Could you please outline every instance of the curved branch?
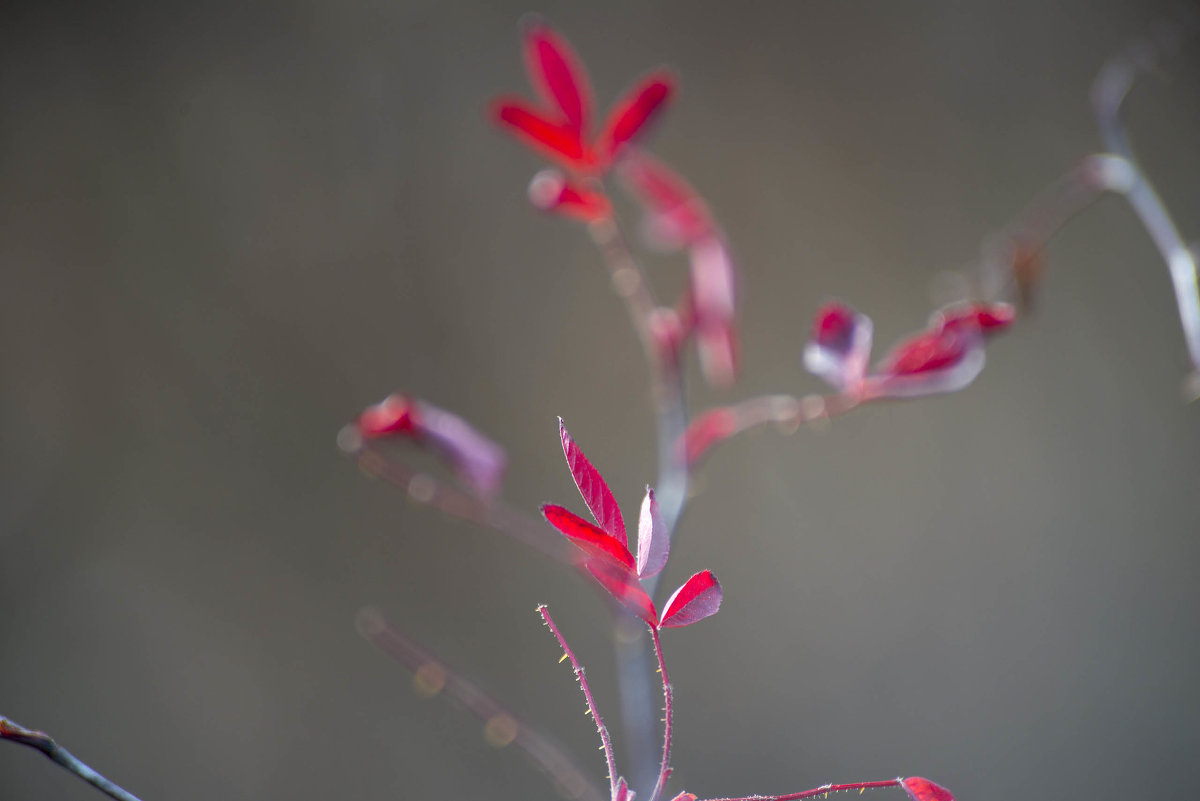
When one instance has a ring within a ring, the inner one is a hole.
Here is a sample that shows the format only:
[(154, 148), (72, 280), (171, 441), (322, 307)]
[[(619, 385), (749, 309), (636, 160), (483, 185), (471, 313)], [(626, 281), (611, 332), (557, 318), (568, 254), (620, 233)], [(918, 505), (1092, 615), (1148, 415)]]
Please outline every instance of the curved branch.
[(85, 764), (43, 732), (27, 729), (0, 715), (0, 738), (24, 745), (39, 750), (54, 762), (117, 801), (140, 801), (137, 797), (112, 782)]

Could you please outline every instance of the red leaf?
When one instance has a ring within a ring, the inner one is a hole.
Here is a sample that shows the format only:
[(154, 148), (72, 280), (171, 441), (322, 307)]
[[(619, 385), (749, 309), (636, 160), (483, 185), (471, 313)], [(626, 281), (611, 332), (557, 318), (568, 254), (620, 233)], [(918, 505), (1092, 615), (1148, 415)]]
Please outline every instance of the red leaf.
[(567, 463), (576, 485), (597, 524), (620, 543), (623, 548), (628, 548), (626, 529), (619, 507), (601, 474), (595, 469), (579, 447), (574, 442), (560, 417), (560, 438)]
[(493, 102), (491, 115), (496, 122), (509, 127), (519, 138), (553, 158), (574, 169), (586, 169), (592, 160), (579, 133), (568, 126), (549, 121), (519, 99), (506, 99)]
[(626, 608), (638, 617), (652, 626), (657, 626), (658, 617), (652, 601), (634, 574), (608, 561), (593, 559), (586, 563), (587, 568), (594, 578)]
[(1012, 305), (1005, 303), (988, 304), (984, 303), (972, 303), (948, 308), (940, 312), (941, 326), (944, 328), (956, 325), (972, 325), (989, 334), (996, 333), (1009, 327), (1015, 322), (1016, 312)]
[(547, 521), (588, 555), (598, 559), (607, 561), (629, 573), (633, 572), (635, 568), (634, 560), (626, 546), (610, 534), (562, 507), (548, 504), (543, 506), (541, 510)]
[(648, 577), (656, 575), (661, 572), (667, 561), (669, 550), (669, 538), (665, 523), (662, 519), (653, 489), (648, 488), (640, 511), (638, 533), (637, 572), (640, 577)]
[(621, 148), (637, 136), (670, 98), (675, 88), (675, 77), (669, 73), (660, 71), (644, 78), (620, 100), (610, 113), (605, 130), (600, 139), (598, 150), (610, 159), (616, 155)]
[(413, 434), (417, 425), (414, 406), (411, 399), (403, 395), (394, 394), (389, 396), (379, 403), (369, 407), (360, 414), (357, 423), (361, 436), (367, 439), (380, 437), (395, 433)]
[(531, 81), (547, 103), (556, 104), (572, 130), (581, 136), (587, 127), (590, 114), (591, 92), (586, 70), (568, 42), (559, 34), (539, 19), (535, 18), (525, 32), (524, 41), (526, 67)]
[(712, 234), (714, 226), (709, 211), (701, 198), (683, 179), (664, 164), (640, 152), (632, 152), (626, 157), (621, 168), (621, 176), (628, 187), (646, 207), (646, 233), (652, 244), (668, 249), (682, 248)]
[(580, 187), (571, 182), (563, 173), (555, 169), (545, 169), (536, 174), (530, 183), (528, 194), (531, 202), (538, 210), (577, 218), (589, 222), (611, 216), (611, 205), (606, 195)]
[(920, 777), (909, 777), (902, 780), (901, 784), (912, 801), (955, 801), (953, 795), (945, 788), (927, 779)]
[(809, 371), (825, 380), (840, 391), (855, 391), (860, 388), (866, 374), (872, 342), (873, 325), (868, 317), (837, 301), (831, 301), (822, 306), (815, 317), (811, 337), (804, 350), (804, 364)]
[(680, 627), (689, 625), (714, 614), (719, 610), (722, 598), (722, 590), (720, 584), (710, 571), (706, 570), (693, 575), (667, 601), (660, 623), (661, 627)]

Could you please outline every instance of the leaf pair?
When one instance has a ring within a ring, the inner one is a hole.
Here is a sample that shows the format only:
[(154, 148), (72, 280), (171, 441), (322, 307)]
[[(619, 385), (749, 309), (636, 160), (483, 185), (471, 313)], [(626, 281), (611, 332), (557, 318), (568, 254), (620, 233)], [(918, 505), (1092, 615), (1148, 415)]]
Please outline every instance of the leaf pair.
[(615, 105), (595, 139), (591, 136), (592, 96), (589, 78), (579, 59), (565, 38), (535, 17), (523, 33), (523, 49), (527, 72), (542, 101), (542, 106), (534, 106), (518, 97), (503, 97), (492, 102), (491, 115), (495, 121), (528, 145), (575, 173), (588, 175), (605, 172), (625, 146), (639, 136), (673, 95), (675, 79), (668, 71), (659, 70), (643, 78)]
[(669, 534), (660, 514), (653, 490), (648, 487), (639, 516), (637, 557), (631, 553), (624, 522), (619, 507), (606, 482), (572, 438), (560, 418), (560, 438), (568, 467), (579, 491), (595, 522), (591, 523), (560, 506), (548, 504), (541, 509), (548, 522), (588, 556), (586, 566), (592, 576), (624, 606), (654, 628), (686, 626), (713, 614), (720, 608), (721, 587), (710, 571), (703, 571), (692, 576), (669, 598), (661, 617), (639, 580), (659, 574), (666, 564), (669, 553)]
[(872, 324), (869, 318), (834, 300), (822, 306), (815, 318), (810, 339), (804, 351), (804, 363), (808, 370), (824, 379), (841, 392), (864, 399), (887, 397), (914, 397), (956, 391), (970, 384), (982, 370), (984, 363), (984, 339), (1007, 328), (1015, 321), (1015, 309), (1009, 304), (966, 303), (954, 305), (934, 313), (926, 329), (896, 345), (877, 367), (875, 373), (867, 374), (872, 341)]

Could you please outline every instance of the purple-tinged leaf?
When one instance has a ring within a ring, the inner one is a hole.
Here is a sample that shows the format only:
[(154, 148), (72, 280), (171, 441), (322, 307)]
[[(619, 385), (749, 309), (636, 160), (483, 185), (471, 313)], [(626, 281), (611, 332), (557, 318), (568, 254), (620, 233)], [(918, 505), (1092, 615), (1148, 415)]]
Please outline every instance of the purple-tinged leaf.
[(377, 438), (396, 433), (413, 434), (418, 426), (413, 401), (405, 395), (392, 394), (379, 403), (369, 407), (360, 414), (357, 423), (360, 435), (365, 439)]
[(726, 245), (720, 236), (704, 237), (689, 248), (690, 270), (690, 300), (702, 369), (710, 385), (727, 386), (735, 380), (738, 366), (737, 341), (735, 325), (736, 309), (736, 272), (732, 258)]
[(595, 469), (579, 447), (575, 444), (560, 417), (560, 437), (565, 457), (573, 479), (596, 523), (618, 541), (623, 547), (629, 548), (625, 526), (619, 507), (601, 474)]
[(920, 777), (909, 777), (901, 780), (902, 786), (912, 801), (955, 801), (954, 796), (945, 788), (927, 779)]
[(638, 532), (637, 571), (640, 577), (650, 577), (660, 573), (667, 561), (669, 549), (669, 534), (660, 513), (653, 488), (647, 487), (647, 491), (640, 510)]
[(634, 571), (634, 560), (627, 547), (610, 534), (564, 508), (559, 506), (547, 504), (541, 510), (547, 521), (590, 557), (608, 562), (620, 569), (632, 575)]
[(693, 794), (689, 792), (682, 792), (670, 800), (672, 801), (697, 801), (697, 797)]
[(823, 379), (840, 391), (856, 391), (860, 388), (866, 374), (872, 343), (872, 322), (868, 317), (837, 301), (832, 301), (822, 306), (815, 317), (810, 339), (804, 350), (804, 364), (809, 371)]
[(620, 777), (613, 793), (613, 801), (633, 801), (635, 793), (629, 789), (626, 781), (624, 777)]
[(426, 403), (418, 403), (416, 417), (419, 435), (424, 442), (442, 458), (448, 462), (458, 477), (480, 495), (486, 497), (494, 495), (502, 482), (506, 464), (506, 456), (504, 450), (456, 415)]
[(642, 587), (636, 575), (632, 571), (605, 559), (591, 559), (585, 566), (594, 578), (628, 610), (651, 626), (657, 626), (658, 622), (657, 612), (650, 597)]
[(705, 570), (690, 577), (670, 598), (665, 605), (660, 624), (661, 627), (680, 627), (692, 624), (716, 613), (719, 609), (722, 598), (722, 590), (720, 584), (710, 571)]

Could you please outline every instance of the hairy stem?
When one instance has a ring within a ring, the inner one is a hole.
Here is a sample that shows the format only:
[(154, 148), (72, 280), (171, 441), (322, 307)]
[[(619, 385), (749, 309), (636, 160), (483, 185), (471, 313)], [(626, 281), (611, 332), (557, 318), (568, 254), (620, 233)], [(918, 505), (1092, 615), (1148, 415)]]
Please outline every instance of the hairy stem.
[(866, 790), (901, 786), (903, 780), (899, 778), (890, 780), (841, 784), (829, 784), (801, 792), (781, 795), (759, 795), (736, 797), (705, 799), (705, 801), (798, 801), (802, 799), (826, 795), (837, 792), (857, 790), (861, 793)]
[(95, 771), (59, 745), (49, 736), (42, 732), (27, 729), (0, 715), (0, 739), (12, 741), (39, 750), (54, 762), (117, 801), (140, 801), (137, 797), (122, 788)]
[(650, 625), (649, 629), (653, 641), (655, 654), (658, 664), (658, 670), (662, 678), (664, 701), (664, 736), (661, 762), (654, 788), (648, 801), (656, 801), (660, 798), (671, 771), (669, 763), (672, 739), (673, 709), (673, 692), (666, 669), (659, 632), (656, 627)]
[(551, 617), (546, 605), (538, 605), (537, 610), (545, 624), (556, 638), (564, 652), (564, 658), (569, 659), (573, 667), (575, 675), (584, 695), (589, 712), (597, 728), (605, 757), (611, 794), (615, 796), (618, 775), (610, 735), (597, 708), (584, 670)]

